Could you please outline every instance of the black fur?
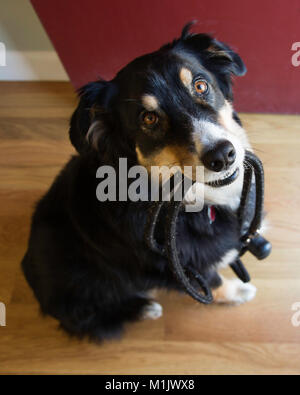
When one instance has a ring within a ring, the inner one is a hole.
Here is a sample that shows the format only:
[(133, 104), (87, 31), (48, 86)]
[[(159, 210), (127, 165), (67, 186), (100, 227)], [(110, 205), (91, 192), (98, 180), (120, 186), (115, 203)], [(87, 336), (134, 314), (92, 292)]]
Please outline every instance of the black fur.
[[(113, 165), (118, 172), (118, 158), (123, 157), (128, 158), (128, 167), (137, 164), (136, 143), (145, 155), (176, 140), (178, 144), (189, 143), (187, 112), (217, 122), (217, 109), (225, 98), (231, 100), (231, 74), (242, 75), (246, 70), (239, 56), (227, 46), (204, 34), (190, 34), (185, 28), (181, 38), (153, 53), (136, 59), (117, 74), (114, 80), (92, 82), (80, 90), (80, 102), (71, 119), (70, 138), (79, 155), (73, 157), (38, 204), (33, 216), (29, 246), (22, 263), (24, 273), (40, 304), (42, 312), (57, 318), (63, 328), (71, 334), (101, 340), (120, 334), (126, 322), (137, 320), (150, 301), (146, 292), (154, 288), (180, 289), (171, 272), (165, 259), (149, 250), (143, 240), (143, 235), (149, 202), (99, 202), (94, 194), (99, 180), (95, 177), (97, 168), (102, 165)], [(239, 247), (239, 230), (235, 214), (228, 209), (217, 207), (216, 221), (210, 226), (206, 209), (198, 213), (181, 213), (178, 227), (178, 244), (183, 265), (192, 265), (200, 271), (215, 288), (221, 283), (214, 266), (228, 250)], [(212, 104), (204, 107), (191, 101), (174, 76), (186, 58), (194, 69), (200, 66), (202, 74), (213, 80)], [(162, 134), (141, 133), (138, 121), (142, 106), (138, 99), (144, 93), (154, 93), (158, 98), (167, 116), (161, 126)], [(97, 120), (97, 126), (87, 138), (89, 127)], [(158, 239), (163, 242), (163, 219)]]

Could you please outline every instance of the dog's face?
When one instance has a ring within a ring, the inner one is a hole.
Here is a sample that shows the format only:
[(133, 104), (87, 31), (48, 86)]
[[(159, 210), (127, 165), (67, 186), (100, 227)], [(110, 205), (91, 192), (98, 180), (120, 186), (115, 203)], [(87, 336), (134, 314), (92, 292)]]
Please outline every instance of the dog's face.
[(242, 75), (247, 71), (240, 57), (227, 46), (206, 35), (200, 34), (191, 35), (185, 27), (180, 39), (166, 45), (156, 52), (137, 58), (118, 73), (114, 80), (107, 82), (101, 81), (90, 84), (83, 89), (79, 106), (73, 116), (70, 133), (72, 142), (80, 152), (87, 149), (89, 142), (96, 150), (111, 135), (116, 140), (126, 140), (130, 153), (136, 155), (136, 162), (150, 170), (151, 166), (194, 166), (205, 166), (204, 177), (208, 202), (213, 188), (214, 204), (216, 199), (216, 189), (231, 191), (233, 195), (241, 189), (243, 168), (244, 151), (249, 145), (246, 135), (232, 107), (231, 74)]

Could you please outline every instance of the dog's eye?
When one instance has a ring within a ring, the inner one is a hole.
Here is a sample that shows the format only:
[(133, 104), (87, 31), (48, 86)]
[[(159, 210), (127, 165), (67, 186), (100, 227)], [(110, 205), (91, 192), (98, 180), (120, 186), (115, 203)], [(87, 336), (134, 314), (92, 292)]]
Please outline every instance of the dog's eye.
[(208, 85), (206, 81), (202, 80), (196, 80), (194, 83), (194, 87), (196, 92), (199, 94), (204, 94), (208, 92)]
[(152, 112), (144, 112), (142, 115), (142, 122), (147, 126), (152, 126), (156, 124), (158, 120), (158, 117), (156, 113)]

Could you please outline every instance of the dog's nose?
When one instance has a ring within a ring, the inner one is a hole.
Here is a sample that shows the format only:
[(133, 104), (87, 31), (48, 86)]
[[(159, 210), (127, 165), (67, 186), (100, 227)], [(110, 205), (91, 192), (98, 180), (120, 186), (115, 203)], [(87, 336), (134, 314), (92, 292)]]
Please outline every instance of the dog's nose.
[(215, 172), (219, 172), (228, 169), (234, 162), (236, 158), (236, 152), (234, 147), (232, 143), (227, 140), (224, 140), (219, 142), (216, 146), (210, 150), (205, 152), (202, 156), (201, 160), (206, 168)]

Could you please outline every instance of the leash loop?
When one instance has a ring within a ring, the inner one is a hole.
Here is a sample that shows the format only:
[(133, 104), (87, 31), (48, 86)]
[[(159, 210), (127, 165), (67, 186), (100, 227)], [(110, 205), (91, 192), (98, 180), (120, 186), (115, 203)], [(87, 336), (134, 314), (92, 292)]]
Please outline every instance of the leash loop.
[[(183, 201), (174, 201), (174, 193), (171, 198), (170, 202), (160, 201), (156, 202), (150, 207), (145, 230), (144, 239), (148, 247), (153, 251), (163, 256), (167, 257), (169, 264), (175, 277), (189, 295), (200, 303), (207, 304), (212, 303), (213, 299), (212, 293), (209, 284), (205, 279), (197, 270), (192, 267), (185, 268), (181, 265), (176, 240), (176, 228), (178, 216), (183, 205)], [(263, 259), (269, 255), (271, 251), (271, 244), (259, 234), (263, 213), (264, 187), (264, 172), (262, 163), (258, 157), (250, 151), (246, 151), (244, 163), (244, 181), (240, 204), (237, 215), (239, 220), (241, 232), (241, 250), (239, 255), (241, 256), (248, 250), (259, 259)], [(167, 210), (165, 229), (165, 246), (159, 245), (155, 238), (155, 231), (161, 210), (166, 204)], [(246, 210), (250, 202), (249, 201), (253, 176), (255, 183), (255, 209), (253, 217), (246, 231), (243, 229), (246, 219)], [(250, 282), (250, 276), (241, 260), (239, 259), (230, 265), (235, 274), (244, 282)], [(198, 285), (202, 293), (192, 285), (190, 279), (185, 272), (190, 272), (194, 280)]]

